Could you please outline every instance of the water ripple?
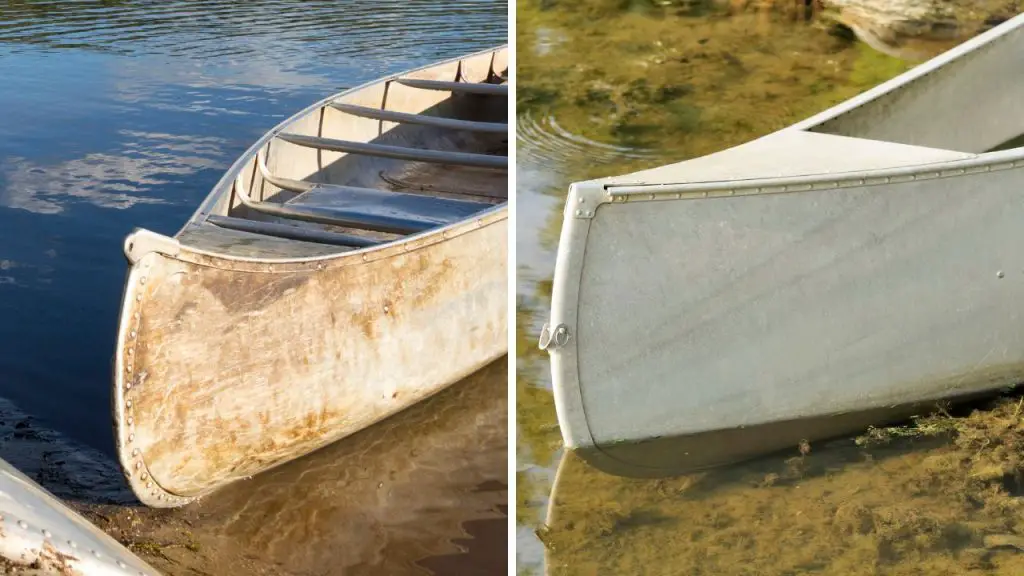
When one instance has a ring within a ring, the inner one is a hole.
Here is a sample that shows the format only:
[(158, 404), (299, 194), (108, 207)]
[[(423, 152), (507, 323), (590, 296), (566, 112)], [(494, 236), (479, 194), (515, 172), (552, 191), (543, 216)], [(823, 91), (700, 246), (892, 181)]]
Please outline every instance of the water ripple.
[(438, 2), (425, 0), (385, 1), (380, 2), (268, 0), (241, 3), (222, 0), (108, 3), (95, 0), (79, 2), (53, 1), (20, 2), (9, 0), (0, 4), (0, 43), (31, 44), (54, 48), (76, 47), (127, 53), (188, 55), (200, 59), (272, 52), (283, 58), (296, 53), (312, 53), (327, 58), (354, 56), (374, 59), (399, 53), (408, 54), (417, 47), (431, 49), (440, 38), (460, 39), (486, 37), (500, 43), (507, 34), (504, 20), (494, 18), (495, 2), (480, 1)]

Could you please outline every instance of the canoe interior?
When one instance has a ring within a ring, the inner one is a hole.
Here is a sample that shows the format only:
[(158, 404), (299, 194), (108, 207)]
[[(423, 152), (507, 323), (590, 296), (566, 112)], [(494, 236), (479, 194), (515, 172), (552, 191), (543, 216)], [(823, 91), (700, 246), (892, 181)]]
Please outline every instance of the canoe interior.
[(822, 122), (809, 128), (816, 132), (975, 153), (1007, 148), (1006, 143), (1024, 133), (1024, 49), (1024, 26), (1015, 26), (1007, 29), (998, 39), (949, 62), (909, 82)]
[(342, 93), (318, 103), (272, 130), (243, 157), (211, 194), (198, 213), (177, 236), (183, 245), (230, 256), (265, 258), (297, 258), (326, 255), (393, 242), (467, 220), (507, 202), (507, 49), (500, 48), (406, 73)]

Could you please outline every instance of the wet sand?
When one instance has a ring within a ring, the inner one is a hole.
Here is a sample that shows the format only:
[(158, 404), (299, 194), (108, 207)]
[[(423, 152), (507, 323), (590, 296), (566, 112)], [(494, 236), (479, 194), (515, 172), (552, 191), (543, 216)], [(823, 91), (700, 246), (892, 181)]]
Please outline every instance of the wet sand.
[(501, 360), (423, 403), (311, 455), (223, 489), (181, 509), (159, 510), (137, 505), (108, 456), (70, 443), (9, 406), (0, 428), (0, 454), (167, 576), (191, 575), (460, 574), (491, 574), (507, 568), (507, 423), (506, 360)]

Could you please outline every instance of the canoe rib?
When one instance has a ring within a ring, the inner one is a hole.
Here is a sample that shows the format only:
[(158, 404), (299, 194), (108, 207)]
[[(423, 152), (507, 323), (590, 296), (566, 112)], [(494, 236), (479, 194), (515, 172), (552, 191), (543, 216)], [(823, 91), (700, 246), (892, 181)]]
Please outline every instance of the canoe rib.
[(216, 215), (209, 215), (205, 221), (223, 228), (265, 235), (274, 237), (354, 248), (368, 247), (380, 244), (380, 241), (358, 236), (328, 232), (319, 230), (232, 217)]
[(413, 114), (341, 103), (333, 102), (330, 107), (345, 113), (362, 117), (399, 123), (414, 124), (441, 128), (503, 134), (508, 132), (508, 124), (504, 123), (472, 121), (420, 114)]
[(470, 82), (454, 82), (422, 79), (402, 78), (398, 78), (395, 82), (409, 87), (430, 90), (493, 96), (508, 96), (508, 84), (503, 84), (482, 83)]
[(394, 159), (496, 169), (507, 169), (508, 161), (507, 157), (494, 155), (422, 149), (318, 137), (287, 133), (281, 133), (276, 136), (282, 140), (296, 145), (323, 150), (381, 157)]
[[(286, 204), (255, 202), (248, 193), (240, 176), (236, 181), (235, 191), (241, 201), (251, 209), (267, 214), (294, 220), (399, 234), (413, 234), (466, 218), (492, 207), (486, 204), (354, 187), (323, 185), (314, 185)], [(317, 205), (306, 197), (317, 192), (323, 192), (322, 196), (343, 197), (344, 201), (337, 202), (338, 206)], [(338, 245), (353, 246), (358, 244), (344, 243), (352, 236), (336, 235)], [(247, 231), (256, 231), (255, 226)], [(447, 211), (448, 217), (441, 217)]]

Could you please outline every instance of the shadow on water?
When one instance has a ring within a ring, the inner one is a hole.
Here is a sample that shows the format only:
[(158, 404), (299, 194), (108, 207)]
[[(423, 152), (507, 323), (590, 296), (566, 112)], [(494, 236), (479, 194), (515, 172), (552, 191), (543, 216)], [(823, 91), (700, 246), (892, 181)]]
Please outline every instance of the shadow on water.
[[(135, 226), (174, 234), (234, 159), (268, 129), (297, 110), (326, 95), (395, 72), (507, 42), (507, 3), (500, 1), (441, 2), (421, 0), (379, 3), (293, 0), (223, 1), (0, 1), (0, 246), (0, 399), (0, 455), (116, 533), (124, 520), (124, 538), (144, 540), (135, 550), (147, 558), (180, 555), (175, 562), (153, 562), (171, 574), (206, 570), (198, 559), (223, 568), (212, 573), (251, 573), (250, 567), (288, 573), (332, 573), (339, 549), (370, 572), (403, 561), (406, 569), (472, 567), (502, 526), (506, 449), (493, 428), (504, 426), (505, 376), (493, 367), (467, 385), (428, 404), (445, 415), (404, 416), (365, 437), (241, 485), (181, 511), (136, 510), (113, 461), (109, 389), (116, 323), (125, 269), (122, 240)], [(393, 490), (370, 490), (369, 477), (398, 482)], [(247, 561), (234, 565), (215, 554), (219, 546)], [(210, 544), (204, 526), (235, 537)], [(182, 527), (190, 536), (177, 532), (154, 536), (158, 526)], [(362, 466), (364, 478), (347, 465)], [(328, 546), (321, 554), (309, 545)]]
[[(537, 349), (537, 335), (548, 314), (553, 270), (565, 194), (571, 182), (640, 170), (714, 152), (780, 129), (893, 77), (914, 64), (875, 50), (826, 22), (758, 8), (773, 3), (715, 2), (616, 3), (593, 1), (528, 0), (517, 3), (518, 128), (517, 199), (517, 562), (519, 574), (1024, 574), (1024, 524), (1020, 524), (1024, 473), (1024, 415), (1019, 396), (1005, 397), (891, 427), (866, 429), (863, 435), (807, 445), (732, 466), (670, 478), (639, 479), (604, 474), (563, 448), (555, 414), (547, 355)], [(909, 42), (900, 48), (937, 49)]]

